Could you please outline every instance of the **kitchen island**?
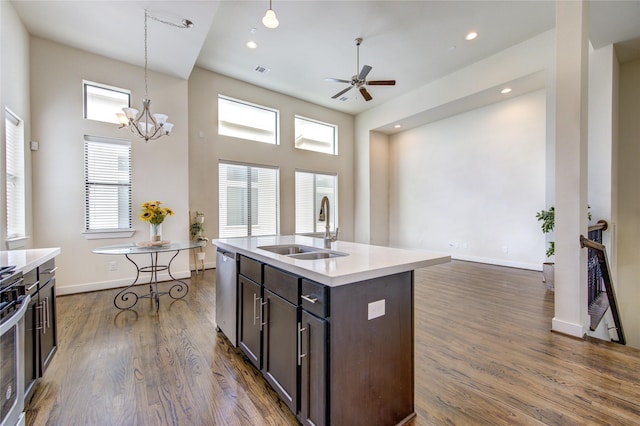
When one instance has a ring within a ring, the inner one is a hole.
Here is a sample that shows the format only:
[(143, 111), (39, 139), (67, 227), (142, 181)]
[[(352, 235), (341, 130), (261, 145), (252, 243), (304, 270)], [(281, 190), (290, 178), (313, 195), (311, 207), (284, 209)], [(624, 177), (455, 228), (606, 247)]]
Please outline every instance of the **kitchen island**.
[(237, 268), (236, 281), (225, 285), (236, 286), (235, 329), (223, 330), (253, 364), (262, 374), (303, 425), (389, 425), (404, 424), (414, 417), (414, 369), (413, 270), (451, 261), (448, 255), (337, 241), (326, 249), (323, 239), (299, 236), (273, 236), (222, 239), (213, 241), (220, 251), (235, 253)]

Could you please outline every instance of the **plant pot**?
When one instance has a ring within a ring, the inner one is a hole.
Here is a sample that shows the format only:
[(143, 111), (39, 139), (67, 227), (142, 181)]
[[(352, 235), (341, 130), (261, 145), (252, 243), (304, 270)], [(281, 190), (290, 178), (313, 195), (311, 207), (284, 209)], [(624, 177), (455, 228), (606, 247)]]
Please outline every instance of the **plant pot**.
[(543, 265), (543, 283), (545, 283), (548, 291), (554, 291), (554, 266), (555, 266), (553, 262), (544, 262)]

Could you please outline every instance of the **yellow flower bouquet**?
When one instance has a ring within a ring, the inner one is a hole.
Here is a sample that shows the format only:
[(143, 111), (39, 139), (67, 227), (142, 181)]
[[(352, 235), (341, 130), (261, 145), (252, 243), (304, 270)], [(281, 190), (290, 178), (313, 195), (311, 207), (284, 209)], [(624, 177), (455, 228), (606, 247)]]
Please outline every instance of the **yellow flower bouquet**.
[(143, 221), (146, 221), (153, 225), (158, 225), (162, 223), (167, 215), (172, 216), (175, 214), (173, 210), (165, 207), (161, 207), (162, 202), (158, 201), (150, 201), (142, 204), (142, 211), (139, 218)]
[(157, 242), (161, 240), (160, 230), (160, 226), (167, 216), (172, 216), (176, 213), (171, 209), (166, 207), (161, 207), (162, 202), (158, 201), (150, 201), (142, 204), (142, 211), (139, 216), (142, 221), (150, 222), (151, 228), (151, 242)]

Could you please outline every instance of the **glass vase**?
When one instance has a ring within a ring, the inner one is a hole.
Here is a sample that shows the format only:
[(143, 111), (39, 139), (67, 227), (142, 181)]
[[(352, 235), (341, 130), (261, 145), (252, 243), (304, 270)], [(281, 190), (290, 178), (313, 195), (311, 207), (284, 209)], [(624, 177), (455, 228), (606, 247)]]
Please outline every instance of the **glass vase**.
[(160, 242), (162, 239), (162, 224), (151, 224), (150, 222), (150, 241), (153, 242)]

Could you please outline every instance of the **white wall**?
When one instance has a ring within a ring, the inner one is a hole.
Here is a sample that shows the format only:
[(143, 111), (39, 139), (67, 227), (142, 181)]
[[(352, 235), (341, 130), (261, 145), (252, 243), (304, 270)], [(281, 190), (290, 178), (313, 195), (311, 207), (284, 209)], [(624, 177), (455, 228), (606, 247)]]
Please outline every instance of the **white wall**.
[[(158, 199), (177, 213), (163, 222), (163, 239), (173, 240), (189, 240), (188, 193), (188, 112), (187, 81), (152, 72), (149, 73), (149, 95), (152, 101), (152, 112), (165, 112), (175, 126), (171, 136), (146, 143), (125, 129), (119, 130), (117, 125), (83, 119), (82, 79), (132, 90), (132, 107), (140, 108), (144, 92), (144, 70), (139, 68), (32, 36), (30, 57), (31, 65), (32, 118), (32, 138), (40, 142), (40, 149), (33, 153), (34, 247), (61, 247), (61, 254), (58, 258), (57, 286), (59, 294), (116, 287), (129, 283), (135, 276), (134, 267), (123, 257), (92, 254), (91, 249), (100, 246), (149, 240), (149, 224), (138, 219), (141, 202)], [(85, 134), (132, 140), (132, 199), (134, 236), (130, 238), (87, 240), (82, 235), (84, 228), (84, 179), (83, 138)], [(189, 256), (182, 252), (173, 263), (172, 270), (176, 276), (189, 275)], [(110, 272), (107, 264), (116, 260), (118, 269)]]
[(619, 161), (618, 226), (617, 230), (618, 244), (618, 280), (615, 287), (623, 322), (623, 326), (628, 344), (640, 349), (640, 251), (639, 247), (640, 235), (640, 198), (638, 185), (640, 178), (640, 59), (632, 62), (620, 64), (619, 97)]
[[(449, 106), (462, 103), (493, 90), (499, 91), (506, 83), (516, 81), (539, 72), (547, 72), (552, 69), (554, 62), (555, 31), (549, 31), (448, 75), (421, 88), (358, 115), (355, 124), (355, 189), (357, 198), (355, 215), (356, 227), (355, 241), (367, 243), (371, 241), (371, 234), (376, 232), (372, 226), (379, 221), (375, 218), (380, 212), (371, 208), (375, 203), (371, 201), (378, 190), (372, 184), (372, 178), (376, 172), (371, 163), (372, 158), (377, 156), (369, 152), (380, 144), (371, 145), (371, 132), (383, 126), (400, 121), (404, 118), (436, 109), (444, 105)], [(547, 96), (552, 99), (555, 95), (553, 88), (547, 87)]]
[[(196, 67), (189, 79), (189, 140), (190, 210), (205, 212), (206, 236), (213, 239), (218, 238), (218, 160), (234, 161), (279, 167), (280, 179), (280, 235), (293, 234), (295, 230), (295, 169), (338, 174), (339, 188), (339, 215), (340, 239), (352, 241), (354, 233), (353, 213), (354, 209), (353, 168), (353, 116), (339, 112), (230, 78)], [(280, 110), (280, 143), (278, 146), (217, 135), (218, 93), (227, 96)], [(338, 156), (297, 149), (294, 145), (294, 118), (296, 114), (338, 126)], [(213, 263), (215, 247), (208, 247), (207, 264)]]
[(539, 270), (544, 259), (544, 239), (534, 214), (545, 206), (545, 91), (540, 90), (397, 134), (390, 139), (390, 245), (419, 248), (451, 253), (456, 258)]
[[(9, 109), (24, 121), (25, 141), (29, 141), (31, 137), (31, 111), (29, 81), (29, 35), (16, 13), (11, 3), (7, 1), (0, 1), (0, 38), (2, 45), (0, 56), (0, 193), (0, 199), (5, 200), (5, 155), (4, 151), (5, 141), (5, 108)], [(26, 236), (33, 235), (32, 225), (31, 176), (31, 156), (25, 143), (25, 177), (26, 199)], [(0, 212), (0, 241), (2, 241), (2, 250), (6, 250), (6, 211), (3, 203)], [(33, 247), (33, 237), (21, 242), (25, 248)]]

